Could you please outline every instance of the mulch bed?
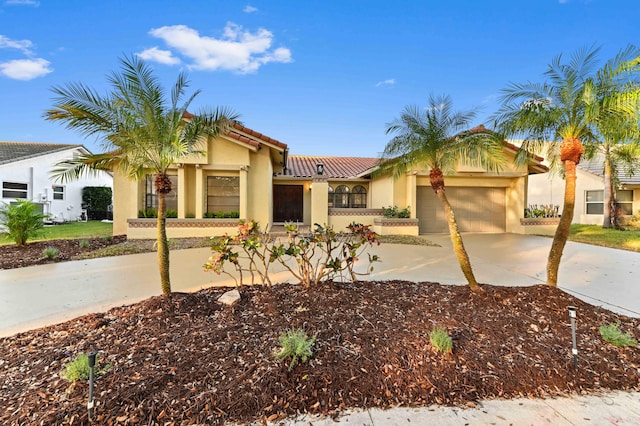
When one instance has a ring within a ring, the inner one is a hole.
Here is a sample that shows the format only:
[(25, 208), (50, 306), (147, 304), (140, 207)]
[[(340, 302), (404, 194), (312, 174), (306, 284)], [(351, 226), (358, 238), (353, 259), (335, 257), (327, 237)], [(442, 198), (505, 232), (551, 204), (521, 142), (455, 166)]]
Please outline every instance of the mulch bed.
[[(185, 425), (277, 420), (303, 413), (336, 415), (342, 410), (358, 407), (418, 406), (432, 404), (472, 406), (475, 401), (495, 398), (541, 397), (615, 389), (640, 389), (640, 348), (618, 348), (604, 342), (597, 331), (600, 325), (620, 320), (622, 329), (640, 337), (640, 319), (628, 318), (588, 304), (560, 290), (542, 285), (524, 288), (483, 285), (484, 294), (474, 294), (465, 286), (445, 286), (435, 283), (388, 282), (324, 283), (310, 289), (287, 285), (241, 288), (242, 300), (232, 308), (218, 304), (216, 299), (227, 289), (211, 288), (196, 293), (154, 297), (140, 303), (82, 317), (68, 322), (0, 339), (0, 425), (48, 425), (87, 424), (87, 383), (72, 387), (59, 376), (64, 366), (78, 354), (99, 350), (99, 362), (113, 364), (110, 370), (96, 381), (97, 424)], [(281, 332), (297, 327), (316, 337), (313, 358), (288, 372), (288, 362), (277, 362), (273, 356)], [(435, 325), (444, 327), (454, 338), (453, 354), (440, 354), (430, 345), (428, 335)], [(578, 369), (572, 366), (570, 325), (567, 306), (577, 306)]]

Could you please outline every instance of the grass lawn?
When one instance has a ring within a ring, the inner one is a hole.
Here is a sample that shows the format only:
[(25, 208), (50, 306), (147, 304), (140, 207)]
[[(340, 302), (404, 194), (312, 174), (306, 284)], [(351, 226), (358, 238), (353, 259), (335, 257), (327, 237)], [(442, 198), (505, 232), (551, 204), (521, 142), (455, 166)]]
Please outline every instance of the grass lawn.
[(640, 252), (640, 228), (635, 227), (624, 231), (612, 229), (604, 229), (599, 225), (587, 225), (573, 224), (571, 227), (571, 234), (568, 240), (595, 245), (632, 251)]
[[(75, 239), (112, 236), (113, 223), (104, 223), (100, 221), (89, 221), (87, 222), (71, 222), (63, 224), (49, 226), (45, 226), (40, 236), (28, 241), (37, 241), (61, 239)], [(5, 237), (0, 239), (0, 245), (13, 244), (13, 242)]]

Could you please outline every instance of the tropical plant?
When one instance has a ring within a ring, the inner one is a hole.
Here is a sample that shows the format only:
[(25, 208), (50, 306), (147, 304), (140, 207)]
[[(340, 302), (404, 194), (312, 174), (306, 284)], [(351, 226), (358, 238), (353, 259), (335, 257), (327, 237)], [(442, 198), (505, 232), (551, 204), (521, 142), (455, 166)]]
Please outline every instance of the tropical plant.
[[(597, 71), (594, 81), (596, 99), (604, 104), (612, 99), (622, 99), (636, 103), (635, 113), (622, 118), (619, 114), (605, 114), (597, 120), (596, 125), (599, 143), (586, 146), (585, 153), (586, 158), (592, 159), (597, 156), (603, 164), (604, 184), (604, 197), (603, 228), (613, 227), (620, 228), (616, 211), (616, 187), (619, 183), (617, 173), (624, 172), (629, 175), (634, 175), (640, 168), (640, 128), (638, 124), (640, 119), (640, 110), (638, 102), (640, 98), (640, 73), (637, 65), (634, 61), (640, 58), (640, 49), (630, 44), (626, 49), (622, 49), (618, 54)], [(629, 68), (629, 72), (617, 73), (613, 71), (625, 67)]]
[[(89, 356), (85, 354), (80, 354), (70, 362), (66, 364), (61, 376), (69, 382), (84, 381), (89, 379), (90, 375)], [(104, 375), (113, 365), (107, 364), (102, 367), (97, 359), (94, 372), (96, 376)]]
[[(585, 151), (583, 143), (595, 143), (597, 139), (595, 125), (605, 117), (609, 119), (619, 118), (623, 122), (634, 116), (638, 101), (615, 95), (601, 97), (593, 77), (599, 48), (580, 49), (565, 63), (562, 54), (554, 58), (545, 74), (548, 80), (543, 83), (510, 84), (503, 92), (501, 98), (502, 106), (494, 117), (497, 129), (507, 137), (524, 139), (516, 156), (517, 161), (524, 163), (531, 159), (531, 152), (542, 152), (545, 147), (553, 168), (562, 163), (565, 180), (565, 188), (562, 214), (553, 239), (547, 262), (547, 285), (557, 286), (560, 260), (569, 235), (575, 205), (576, 167)], [(631, 68), (627, 62), (608, 70), (612, 78), (620, 78), (630, 72)], [(561, 140), (561, 144), (547, 142)]]
[(389, 123), (386, 132), (395, 135), (387, 144), (382, 155), (379, 174), (392, 173), (396, 178), (415, 167), (422, 167), (429, 170), (430, 183), (437, 197), (441, 202), (445, 211), (453, 247), (463, 273), (472, 291), (480, 291), (456, 221), (453, 209), (446, 196), (444, 175), (455, 171), (455, 166), (462, 161), (481, 166), (493, 171), (499, 170), (504, 163), (503, 142), (496, 134), (481, 126), (468, 130), (470, 122), (476, 117), (474, 112), (453, 112), (450, 96), (429, 97), (429, 107), (424, 109), (414, 106), (406, 107), (400, 117)]
[(28, 200), (19, 200), (14, 203), (4, 203), (0, 210), (0, 225), (3, 225), (7, 230), (7, 237), (15, 242), (19, 246), (25, 245), (28, 240), (40, 235), (44, 226), (45, 215), (36, 210), (36, 205)]
[(282, 333), (279, 340), (280, 350), (274, 353), (275, 358), (279, 361), (291, 358), (288, 370), (290, 371), (300, 362), (305, 362), (313, 355), (313, 351), (311, 348), (315, 342), (315, 337), (309, 338), (303, 330), (299, 329), (293, 329), (283, 333)]
[(620, 328), (620, 320), (615, 323), (605, 324), (599, 327), (599, 332), (602, 338), (607, 342), (620, 347), (625, 346), (636, 347), (638, 344), (636, 340), (632, 335), (627, 332), (623, 332)]
[(447, 353), (451, 353), (453, 348), (453, 341), (451, 337), (445, 329), (441, 327), (434, 327), (429, 334), (429, 339), (431, 344), (438, 352)]
[(172, 189), (167, 170), (184, 156), (201, 152), (198, 145), (206, 138), (223, 132), (237, 119), (237, 115), (226, 109), (218, 109), (192, 114), (187, 111), (191, 103), (201, 91), (196, 91), (180, 105), (189, 84), (185, 74), (181, 73), (171, 91), (170, 100), (166, 101), (166, 92), (148, 65), (134, 57), (121, 59), (121, 72), (114, 72), (107, 78), (113, 89), (105, 97), (81, 83), (52, 88), (56, 96), (54, 108), (45, 113), (46, 119), (65, 123), (67, 127), (78, 131), (83, 135), (100, 137), (106, 152), (102, 154), (90, 154), (59, 163), (57, 169), (52, 172), (53, 176), (63, 182), (100, 170), (114, 170), (132, 179), (139, 180), (149, 173), (155, 174), (155, 189), (158, 195), (157, 230), (157, 247), (162, 293), (167, 294), (171, 293), (169, 261), (169, 251), (165, 226), (166, 196)]

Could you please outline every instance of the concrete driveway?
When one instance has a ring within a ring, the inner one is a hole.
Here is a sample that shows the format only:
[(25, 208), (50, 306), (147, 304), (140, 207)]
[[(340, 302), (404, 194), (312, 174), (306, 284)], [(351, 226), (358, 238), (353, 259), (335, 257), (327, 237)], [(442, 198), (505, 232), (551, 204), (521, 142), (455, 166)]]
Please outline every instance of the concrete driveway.
[[(0, 271), (0, 337), (41, 326), (64, 321), (87, 313), (103, 311), (115, 306), (134, 303), (161, 293), (155, 253), (133, 255), (69, 262)], [(565, 249), (559, 275), (559, 287), (586, 301), (627, 315), (640, 317), (640, 288), (635, 272), (640, 270), (640, 253), (629, 252), (569, 242)], [(478, 282), (496, 285), (523, 286), (545, 283), (546, 260), (551, 242), (550, 238), (509, 234), (464, 234), (464, 239)], [(446, 284), (464, 284), (464, 279), (452, 250), (448, 235), (440, 234), (424, 236), (442, 247), (433, 247), (385, 244), (373, 249), (382, 257), (382, 262), (376, 264), (371, 278), (379, 280), (400, 279), (416, 281), (431, 281)], [(179, 292), (194, 291), (210, 285), (234, 285), (227, 277), (203, 272), (202, 266), (210, 254), (209, 249), (190, 249), (171, 252), (172, 289)], [(276, 272), (274, 282), (291, 281), (291, 277), (285, 272)]]

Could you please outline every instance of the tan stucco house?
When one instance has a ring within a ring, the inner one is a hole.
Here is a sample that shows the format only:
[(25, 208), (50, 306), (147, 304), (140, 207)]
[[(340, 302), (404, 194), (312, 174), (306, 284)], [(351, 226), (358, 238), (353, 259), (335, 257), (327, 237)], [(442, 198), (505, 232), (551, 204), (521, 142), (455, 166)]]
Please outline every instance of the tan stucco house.
[[(290, 156), (288, 145), (238, 124), (227, 134), (208, 140), (202, 148), (205, 154), (186, 158), (171, 169), (174, 189), (168, 196), (167, 208), (177, 211), (177, 218), (167, 220), (167, 230), (169, 238), (218, 235), (235, 232), (238, 218), (207, 218), (219, 212), (244, 219), (256, 219), (264, 229), (289, 221), (297, 222), (303, 226), (311, 226), (315, 223), (332, 225), (338, 231), (354, 221), (372, 226), (381, 234), (411, 234), (448, 232), (442, 208), (429, 183), (428, 170), (414, 170), (397, 179), (390, 176), (371, 176), (379, 160), (373, 157)], [(462, 232), (500, 232), (523, 233), (528, 232), (520, 221), (527, 203), (526, 196), (529, 175), (547, 171), (537, 157), (530, 165), (516, 167), (510, 162), (499, 174), (461, 164), (455, 173), (444, 178), (448, 196), (455, 210)], [(152, 175), (141, 181), (132, 181), (116, 171), (114, 175), (114, 234), (125, 234), (130, 238), (155, 238), (156, 220), (139, 218), (139, 212), (156, 205)], [(411, 209), (411, 219), (395, 220), (382, 218), (382, 207), (395, 206)], [(507, 156), (514, 156), (518, 147), (505, 143), (504, 149)]]

